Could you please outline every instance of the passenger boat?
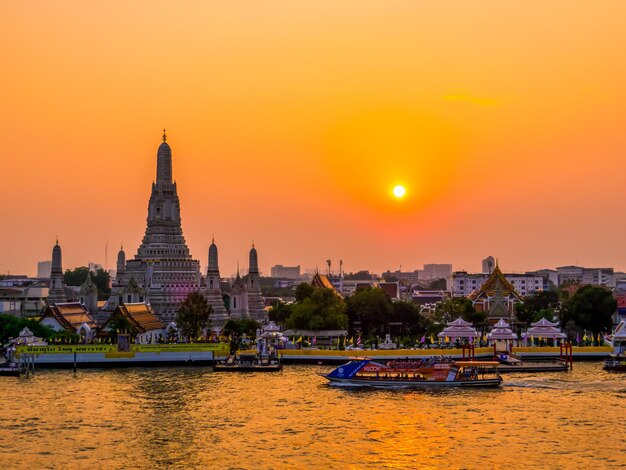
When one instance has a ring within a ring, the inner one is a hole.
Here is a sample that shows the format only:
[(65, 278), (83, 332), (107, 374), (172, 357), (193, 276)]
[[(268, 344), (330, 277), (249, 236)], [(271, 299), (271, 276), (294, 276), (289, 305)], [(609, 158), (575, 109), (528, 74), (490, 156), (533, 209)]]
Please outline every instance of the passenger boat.
[(431, 358), (426, 360), (393, 360), (384, 364), (367, 359), (357, 359), (339, 367), (328, 374), (318, 374), (330, 381), (332, 385), (354, 386), (380, 388), (410, 388), (433, 387), (497, 387), (503, 382), (497, 368), (499, 363), (495, 361), (458, 361)]
[(267, 355), (260, 355), (255, 352), (248, 353), (240, 352), (239, 354), (229, 355), (226, 360), (218, 362), (213, 365), (213, 371), (220, 372), (277, 372), (282, 370), (282, 363), (279, 358)]
[(626, 356), (612, 356), (611, 358), (606, 360), (603, 367), (604, 370), (612, 372), (626, 372)]

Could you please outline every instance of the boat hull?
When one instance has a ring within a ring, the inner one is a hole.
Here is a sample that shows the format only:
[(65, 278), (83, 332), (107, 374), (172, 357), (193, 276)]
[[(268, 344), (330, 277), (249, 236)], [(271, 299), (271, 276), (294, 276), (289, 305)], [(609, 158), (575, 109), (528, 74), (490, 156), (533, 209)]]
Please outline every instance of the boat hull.
[(218, 372), (278, 372), (282, 370), (282, 364), (262, 365), (244, 365), (236, 364), (238, 365), (215, 364), (213, 367), (213, 371)]
[(472, 380), (453, 381), (441, 380), (422, 380), (418, 381), (412, 380), (383, 380), (385, 379), (375, 380), (362, 379), (354, 378), (350, 379), (331, 377), (323, 374), (319, 374), (323, 377), (330, 381), (332, 385), (338, 385), (356, 387), (383, 388), (436, 388), (459, 387), (496, 387), (500, 386), (502, 382), (502, 378)]

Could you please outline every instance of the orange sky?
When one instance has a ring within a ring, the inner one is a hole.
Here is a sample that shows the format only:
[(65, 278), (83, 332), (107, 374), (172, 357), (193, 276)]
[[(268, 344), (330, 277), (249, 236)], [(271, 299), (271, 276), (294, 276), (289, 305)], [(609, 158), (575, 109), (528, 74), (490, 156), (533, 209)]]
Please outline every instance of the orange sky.
[[(626, 250), (622, 249), (626, 226), (620, 189), (626, 168), (626, 62), (624, 58), (626, 3), (622, 1), (346, 1), (116, 1), (38, 1), (0, 2), (0, 49), (2, 104), (0, 115), (0, 165), (4, 196), (0, 211), (0, 272), (35, 274), (37, 260), (49, 259), (56, 234), (61, 239), (65, 268), (104, 260), (104, 246), (109, 243), (109, 268), (122, 241), (130, 258), (144, 234), (147, 204), (162, 127), (167, 127), (181, 200), (184, 233), (193, 254), (205, 268), (210, 237), (215, 234), (223, 276), (235, 272), (237, 259), (245, 266), (252, 239), (258, 248), (262, 272), (277, 264), (324, 268), (325, 259), (344, 260), (345, 270), (413, 269), (429, 262), (452, 262), (455, 269), (479, 270), (482, 257), (497, 256), (504, 270), (515, 271), (575, 263), (626, 269)], [(407, 185), (408, 195), (401, 203), (391, 198), (391, 189), (398, 181)]]

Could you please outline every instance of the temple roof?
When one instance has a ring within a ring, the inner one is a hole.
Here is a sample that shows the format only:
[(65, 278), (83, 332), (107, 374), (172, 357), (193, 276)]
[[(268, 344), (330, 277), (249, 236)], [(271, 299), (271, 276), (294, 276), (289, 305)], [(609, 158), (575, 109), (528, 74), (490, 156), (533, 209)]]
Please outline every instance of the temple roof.
[(517, 339), (517, 335), (511, 330), (508, 323), (504, 319), (500, 319), (494, 326), (491, 332), (487, 334), (488, 339), (493, 340), (510, 340)]
[(48, 305), (45, 309), (40, 321), (47, 317), (51, 317), (57, 320), (61, 326), (69, 330), (75, 330), (84, 323), (92, 329), (96, 328), (96, 323), (84, 305), (77, 302), (70, 303), (59, 303), (52, 305)]
[(311, 285), (316, 288), (326, 288), (332, 290), (337, 296), (343, 297), (339, 291), (335, 288), (326, 275), (316, 273), (311, 281)]
[(438, 337), (462, 338), (477, 337), (479, 336), (476, 330), (471, 323), (467, 322), (460, 317), (455, 320), (451, 322), (449, 322), (444, 330), (438, 334)]
[(121, 315), (129, 321), (136, 331), (143, 333), (147, 331), (163, 329), (164, 325), (162, 321), (154, 315), (154, 313), (150, 305), (145, 303), (128, 303), (118, 305), (111, 317), (112, 318), (117, 315)]
[(510, 282), (506, 278), (500, 269), (497, 263), (488, 279), (478, 291), (472, 292), (469, 296), (469, 300), (475, 300), (484, 296), (490, 297), (494, 295), (497, 289), (500, 288), (503, 296), (506, 297), (512, 295), (521, 301), (521, 297)]
[(537, 322), (531, 323), (531, 327), (527, 331), (526, 336), (542, 337), (559, 339), (563, 339), (567, 338), (567, 335), (561, 332), (560, 328), (558, 328), (558, 322), (551, 322), (543, 317), (542, 319)]

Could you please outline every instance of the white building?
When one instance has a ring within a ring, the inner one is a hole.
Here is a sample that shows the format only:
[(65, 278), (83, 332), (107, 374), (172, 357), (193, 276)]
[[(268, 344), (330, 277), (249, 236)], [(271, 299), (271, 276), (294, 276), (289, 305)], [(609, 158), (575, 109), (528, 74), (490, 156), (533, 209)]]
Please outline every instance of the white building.
[[(489, 278), (489, 274), (471, 274), (464, 271), (453, 272), (452, 291), (454, 296), (469, 296), (473, 291), (478, 291)], [(518, 293), (522, 296), (526, 296), (538, 291), (542, 291), (544, 286), (544, 281), (543, 277), (535, 274), (504, 274), (504, 276), (513, 286)]]

